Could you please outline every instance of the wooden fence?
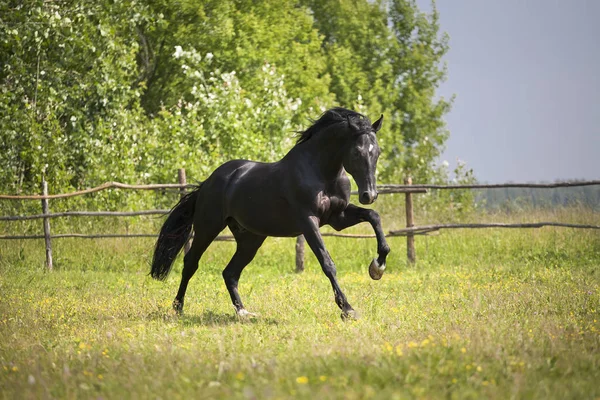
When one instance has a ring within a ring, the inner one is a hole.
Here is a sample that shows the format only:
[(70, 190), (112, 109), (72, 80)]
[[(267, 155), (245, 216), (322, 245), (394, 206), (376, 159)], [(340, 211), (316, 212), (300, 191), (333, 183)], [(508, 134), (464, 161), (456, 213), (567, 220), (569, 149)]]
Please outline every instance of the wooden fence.
[[(185, 170), (178, 169), (178, 183), (172, 184), (131, 185), (115, 182), (107, 182), (97, 187), (70, 193), (49, 195), (47, 181), (42, 181), (42, 195), (0, 195), (0, 200), (41, 200), (42, 213), (33, 215), (5, 216), (0, 216), (0, 221), (17, 221), (43, 219), (43, 235), (0, 235), (0, 240), (19, 239), (44, 239), (46, 248), (46, 268), (52, 271), (52, 239), (65, 238), (126, 238), (157, 237), (157, 234), (80, 234), (76, 233), (58, 234), (51, 234), (50, 219), (75, 216), (116, 217), (123, 217), (147, 215), (166, 215), (171, 210), (145, 210), (128, 212), (98, 211), (74, 211), (54, 213), (50, 213), (49, 200), (84, 195), (112, 188), (135, 190), (157, 190), (172, 189), (179, 190), (181, 197), (185, 194), (187, 189), (195, 186), (187, 184)], [(403, 185), (395, 184), (379, 185), (378, 194), (405, 193), (406, 228), (391, 231), (385, 236), (407, 236), (407, 261), (413, 264), (416, 260), (415, 245), (415, 236), (445, 229), (510, 228), (538, 228), (546, 226), (586, 229), (600, 229), (597, 225), (576, 224), (555, 222), (542, 222), (513, 224), (499, 223), (440, 224), (414, 226), (413, 203), (413, 194), (426, 193), (430, 190), (508, 188), (552, 188), (600, 185), (600, 181), (565, 182), (546, 184), (528, 184), (518, 183), (496, 184), (452, 185), (413, 185), (411, 179), (407, 178)], [(304, 271), (304, 237), (298, 236), (296, 243), (296, 272)], [(350, 238), (374, 238), (375, 234), (355, 234), (323, 233), (322, 236), (330, 236)], [(221, 235), (215, 240), (228, 241), (233, 240), (233, 236)], [(185, 247), (185, 251), (189, 251), (189, 241)]]

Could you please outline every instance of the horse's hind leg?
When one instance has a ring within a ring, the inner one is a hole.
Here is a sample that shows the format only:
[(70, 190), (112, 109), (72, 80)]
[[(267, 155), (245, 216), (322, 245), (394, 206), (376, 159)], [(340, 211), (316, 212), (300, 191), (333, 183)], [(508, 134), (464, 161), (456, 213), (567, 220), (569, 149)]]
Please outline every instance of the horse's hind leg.
[(184, 257), (184, 267), (182, 273), (182, 277), (178, 291), (173, 304), (174, 310), (179, 314), (183, 312), (184, 298), (189, 281), (198, 269), (198, 264), (201, 257), (208, 247), (221, 231), (224, 229), (225, 225), (216, 221), (212, 222), (204, 220), (198, 225), (194, 226), (195, 233), (192, 245), (189, 251)]
[(226, 286), (237, 314), (242, 317), (255, 315), (250, 313), (245, 309), (238, 292), (238, 282), (242, 271), (253, 259), (266, 237), (254, 234), (245, 230), (235, 222), (231, 222), (229, 226), (236, 240), (237, 244), (236, 252), (222, 273)]

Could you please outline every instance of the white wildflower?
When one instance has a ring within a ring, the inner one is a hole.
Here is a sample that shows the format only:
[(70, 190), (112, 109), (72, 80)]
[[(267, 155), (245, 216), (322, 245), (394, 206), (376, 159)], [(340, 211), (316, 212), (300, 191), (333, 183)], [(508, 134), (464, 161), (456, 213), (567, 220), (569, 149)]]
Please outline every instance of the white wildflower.
[(183, 50), (181, 46), (175, 46), (175, 54), (174, 52), (173, 56), (178, 59), (179, 58), (183, 55)]

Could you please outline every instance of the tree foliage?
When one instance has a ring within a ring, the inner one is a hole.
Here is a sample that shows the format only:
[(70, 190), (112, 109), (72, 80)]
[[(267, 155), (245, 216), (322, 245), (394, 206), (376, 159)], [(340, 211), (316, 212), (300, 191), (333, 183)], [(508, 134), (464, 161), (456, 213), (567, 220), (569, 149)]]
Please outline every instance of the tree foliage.
[(43, 175), (56, 191), (95, 185), (110, 180), (134, 183), (172, 181), (176, 168), (185, 167), (191, 180), (203, 180), (217, 165), (230, 158), (248, 158), (265, 161), (278, 160), (293, 144), (293, 133), (304, 128), (326, 108), (337, 105), (355, 109), (372, 117), (387, 116), (379, 138), (383, 153), (380, 163), (380, 181), (397, 182), (410, 173), (416, 183), (445, 179), (445, 172), (434, 164), (447, 137), (443, 116), (449, 109), (450, 101), (436, 97), (436, 89), (447, 73), (441, 60), (448, 48), (447, 37), (439, 32), (437, 10), (427, 15), (418, 10), (415, 0), (363, 1), (286, 0), (259, 2), (248, 0), (101, 0), (94, 2), (27, 0), (0, 3), (0, 161), (6, 172), (0, 176), (0, 190), (12, 193), (36, 191)]

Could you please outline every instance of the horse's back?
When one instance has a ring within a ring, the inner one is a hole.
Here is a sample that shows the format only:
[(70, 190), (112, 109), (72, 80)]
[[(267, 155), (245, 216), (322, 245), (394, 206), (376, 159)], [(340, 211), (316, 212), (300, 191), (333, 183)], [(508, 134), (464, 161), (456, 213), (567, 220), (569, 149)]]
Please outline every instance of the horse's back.
[(218, 167), (205, 182), (213, 192), (222, 192), (223, 196), (230, 197), (235, 196), (237, 192), (242, 191), (246, 192), (253, 188), (257, 188), (261, 190), (269, 189), (277, 168), (276, 163), (265, 163), (246, 160), (231, 160)]

